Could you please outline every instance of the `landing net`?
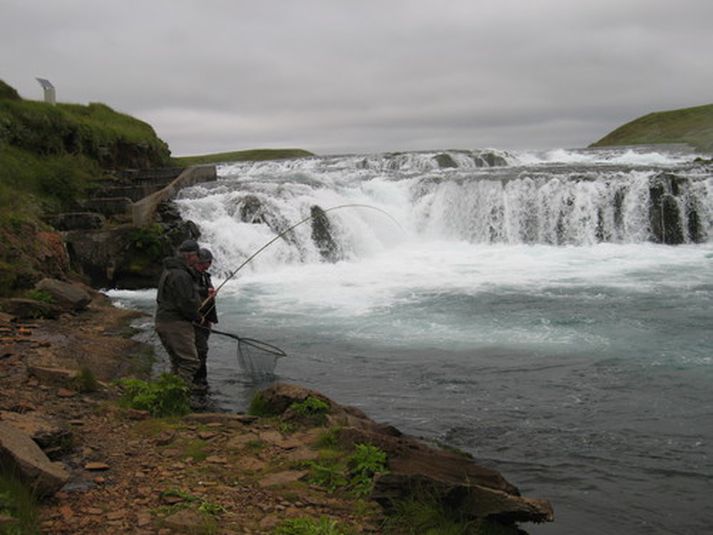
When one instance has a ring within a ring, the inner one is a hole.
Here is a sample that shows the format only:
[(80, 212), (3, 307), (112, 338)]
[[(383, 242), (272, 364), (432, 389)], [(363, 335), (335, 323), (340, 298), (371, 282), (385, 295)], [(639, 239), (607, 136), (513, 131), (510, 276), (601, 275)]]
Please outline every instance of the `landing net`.
[(255, 339), (239, 337), (237, 347), (237, 359), (240, 367), (243, 372), (253, 377), (261, 377), (273, 375), (279, 358), (286, 356), (286, 352), (275, 346)]

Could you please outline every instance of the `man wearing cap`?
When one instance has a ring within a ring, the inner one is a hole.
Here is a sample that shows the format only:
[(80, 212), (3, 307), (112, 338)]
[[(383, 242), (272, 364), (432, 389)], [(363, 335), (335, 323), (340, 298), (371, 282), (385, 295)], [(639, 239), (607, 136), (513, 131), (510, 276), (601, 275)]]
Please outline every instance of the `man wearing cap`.
[(207, 365), (208, 341), (210, 334), (211, 325), (218, 322), (214, 298), (215, 290), (211, 280), (211, 275), (207, 270), (211, 267), (213, 258), (212, 253), (207, 249), (201, 248), (198, 253), (198, 261), (195, 267), (198, 277), (198, 284), (201, 303), (206, 303), (199, 309), (204, 321), (195, 325), (195, 335), (196, 345), (200, 366), (195, 379), (199, 384), (207, 385)]
[(157, 308), (155, 316), (155, 328), (163, 345), (170, 356), (172, 372), (185, 380), (195, 394), (203, 390), (195, 382), (195, 377), (200, 367), (195, 340), (194, 322), (198, 323), (203, 320), (198, 310), (201, 302), (198, 288), (197, 277), (194, 267), (198, 261), (199, 246), (195, 240), (186, 240), (178, 247), (178, 256), (165, 258), (163, 262), (163, 271), (159, 280), (157, 295)]

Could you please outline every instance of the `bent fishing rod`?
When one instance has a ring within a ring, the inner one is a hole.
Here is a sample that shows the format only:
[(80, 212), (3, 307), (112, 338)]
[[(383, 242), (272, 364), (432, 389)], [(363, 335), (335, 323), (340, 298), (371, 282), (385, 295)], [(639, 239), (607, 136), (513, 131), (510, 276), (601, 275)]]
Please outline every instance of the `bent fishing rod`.
[[(220, 289), (244, 267), (262, 252), (279, 239), (299, 226), (319, 216), (321, 214), (310, 214), (310, 216), (304, 218), (278, 234), (267, 242), (251, 255), (234, 270), (228, 276), (215, 290), (213, 294), (205, 299), (198, 308), (202, 309), (212, 301), (209, 308), (204, 311), (206, 315), (215, 305), (215, 297)], [(255, 339), (242, 337), (234, 334), (212, 329), (212, 327), (207, 327), (195, 321), (194, 326), (207, 330), (216, 334), (232, 338), (238, 341), (238, 351), (240, 351), (240, 345), (244, 344), (279, 357), (287, 356), (285, 352), (276, 346)], [(323, 213), (346, 208), (366, 208), (375, 210), (385, 215), (390, 219), (403, 231), (405, 230), (396, 219), (386, 211), (374, 206), (366, 204), (351, 203), (332, 207), (323, 210)]]
[[(319, 214), (312, 214), (292, 225), (268, 241), (250, 256), (235, 269), (228, 276), (215, 290), (214, 294), (205, 299), (201, 304), (202, 309), (210, 300), (215, 298), (220, 289), (244, 267), (256, 257), (275, 242), (299, 226), (317, 217)], [(405, 232), (403, 228), (398, 221), (390, 214), (386, 211), (378, 207), (366, 204), (351, 203), (332, 207), (323, 210), (324, 213), (346, 208), (366, 208), (375, 210), (385, 215), (395, 223), (401, 230)]]

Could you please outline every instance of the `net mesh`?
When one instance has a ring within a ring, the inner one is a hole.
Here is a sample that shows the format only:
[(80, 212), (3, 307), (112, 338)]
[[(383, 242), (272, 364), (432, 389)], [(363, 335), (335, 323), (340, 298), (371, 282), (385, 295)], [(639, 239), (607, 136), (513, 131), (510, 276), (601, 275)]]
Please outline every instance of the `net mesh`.
[(244, 373), (253, 377), (262, 377), (274, 375), (278, 359), (286, 355), (283, 351), (275, 346), (261, 341), (248, 338), (239, 338), (237, 346), (237, 358), (239, 366)]

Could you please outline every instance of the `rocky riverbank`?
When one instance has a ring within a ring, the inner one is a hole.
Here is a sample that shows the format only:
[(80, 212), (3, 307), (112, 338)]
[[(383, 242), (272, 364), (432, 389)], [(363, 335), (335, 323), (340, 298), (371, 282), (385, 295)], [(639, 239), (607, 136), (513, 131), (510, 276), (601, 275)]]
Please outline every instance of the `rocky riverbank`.
[[(26, 303), (2, 304), (7, 312), (0, 314), (0, 459), (6, 472), (11, 469), (41, 496), (36, 524), (41, 533), (66, 534), (126, 533), (159, 534), (182, 533), (272, 533), (290, 519), (312, 519), (340, 530), (323, 533), (405, 533), (393, 519), (401, 504), (416, 489), (424, 490), (442, 506), (469, 520), (476, 533), (518, 533), (515, 522), (552, 520), (552, 509), (546, 501), (521, 497), (516, 488), (495, 471), (478, 466), (468, 455), (430, 446), (387, 425), (378, 424), (356, 409), (341, 406), (320, 394), (294, 385), (274, 385), (261, 393), (263, 417), (224, 413), (191, 414), (181, 418), (151, 418), (147, 412), (121, 407), (117, 402), (119, 391), (113, 380), (129, 375), (145, 377), (150, 373), (151, 349), (133, 339), (130, 323), (139, 313), (113, 307), (105, 296), (86, 287), (76, 285), (51, 307)], [(386, 470), (376, 474), (374, 487), (359, 493), (348, 477), (355, 470), (352, 457), (356, 444), (368, 444), (387, 455)], [(323, 408), (323, 419), (294, 409), (310, 399)], [(0, 530), (17, 522), (0, 504)], [(32, 319), (43, 314), (56, 319)]]

